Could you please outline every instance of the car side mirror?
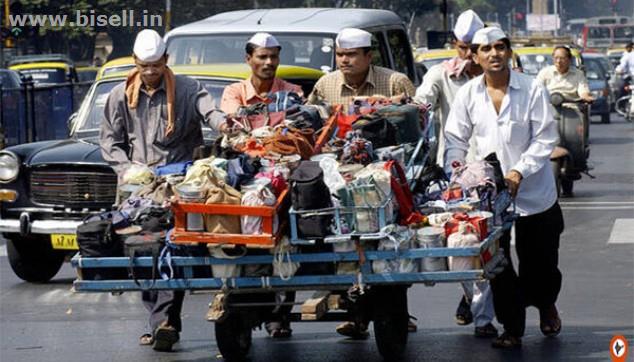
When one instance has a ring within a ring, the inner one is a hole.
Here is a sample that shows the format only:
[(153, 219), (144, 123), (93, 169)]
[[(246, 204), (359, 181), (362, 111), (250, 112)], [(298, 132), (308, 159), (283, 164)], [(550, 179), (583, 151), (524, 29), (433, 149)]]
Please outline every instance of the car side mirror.
[(73, 112), (69, 117), (67, 121), (67, 127), (69, 136), (74, 126), (74, 123), (78, 115), (78, 113), (77, 112)]

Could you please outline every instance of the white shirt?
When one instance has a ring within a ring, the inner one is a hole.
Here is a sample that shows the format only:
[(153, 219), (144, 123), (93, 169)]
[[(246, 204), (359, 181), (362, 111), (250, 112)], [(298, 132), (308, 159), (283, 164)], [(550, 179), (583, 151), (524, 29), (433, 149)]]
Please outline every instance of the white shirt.
[(555, 65), (551, 65), (544, 68), (537, 74), (536, 80), (546, 87), (550, 94), (559, 93), (566, 99), (573, 100), (579, 100), (581, 95), (591, 94), (586, 77), (582, 71), (571, 66), (565, 74), (560, 74)]
[(621, 58), (620, 63), (618, 67), (621, 72), (634, 76), (634, 50), (629, 52), (630, 53), (625, 52)]
[(439, 121), (440, 128), (439, 133), (441, 135), (438, 141), (438, 154), (436, 160), (439, 165), (443, 166), (444, 148), (444, 137), (442, 137), (446, 121), (450, 110), (450, 106), (453, 102), (456, 94), (461, 87), (469, 81), (469, 77), (464, 72), (458, 76), (450, 76), (446, 70), (444, 65), (441, 63), (431, 67), (425, 75), (421, 84), (416, 91), (414, 102), (421, 104), (431, 104), (434, 115)]
[(523, 177), (516, 199), (517, 212), (522, 216), (537, 214), (549, 209), (557, 200), (554, 176), (550, 163), (550, 155), (558, 141), (558, 129), (549, 100), (547, 90), (530, 76), (511, 71), (509, 86), (502, 102), (498, 116), (487, 92), (483, 75), (472, 79), (458, 91), (445, 126), (446, 149), (445, 154), (445, 168), (449, 170), (452, 161), (464, 162), (471, 137), (475, 137), (476, 153), (475, 158), (480, 160), (495, 151), (505, 175), (511, 170), (517, 170)]

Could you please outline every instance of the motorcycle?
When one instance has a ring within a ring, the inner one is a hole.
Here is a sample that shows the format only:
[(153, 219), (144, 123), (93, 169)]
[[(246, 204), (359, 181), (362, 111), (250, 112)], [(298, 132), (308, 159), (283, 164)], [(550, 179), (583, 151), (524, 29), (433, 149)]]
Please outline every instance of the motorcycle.
[(563, 196), (568, 197), (572, 196), (574, 181), (579, 180), (582, 173), (588, 174), (588, 166), (587, 161), (590, 151), (588, 139), (589, 135), (589, 107), (588, 103), (581, 101), (573, 101), (567, 100), (559, 93), (553, 93), (551, 96), (551, 102), (555, 110), (555, 119), (558, 124), (560, 139), (559, 143), (555, 148), (550, 156), (551, 164), (555, 177), (558, 196)]
[(630, 93), (623, 96), (616, 101), (615, 105), (615, 109), (617, 113), (624, 117), (626, 121), (631, 122), (634, 120), (634, 106), (632, 98), (632, 93), (634, 85), (625, 85), (625, 92)]

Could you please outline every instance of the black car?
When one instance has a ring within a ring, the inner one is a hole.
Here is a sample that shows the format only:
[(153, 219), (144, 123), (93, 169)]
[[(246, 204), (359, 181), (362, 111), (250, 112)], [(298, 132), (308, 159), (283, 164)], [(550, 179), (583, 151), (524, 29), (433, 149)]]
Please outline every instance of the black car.
[(610, 116), (612, 105), (615, 100), (614, 94), (610, 84), (610, 74), (609, 63), (606, 56), (602, 54), (589, 53), (583, 55), (585, 67), (585, 72), (591, 94), (595, 100), (590, 107), (590, 115), (601, 115), (601, 123), (610, 123)]
[[(26, 281), (41, 282), (50, 280), (60, 269), (66, 257), (75, 253), (78, 248), (76, 240), (76, 227), (89, 215), (111, 209), (116, 197), (117, 178), (113, 170), (102, 158), (99, 145), (99, 127), (107, 98), (111, 90), (124, 79), (126, 73), (114, 73), (99, 80), (92, 86), (76, 115), (71, 118), (72, 125), (70, 139), (30, 143), (14, 146), (0, 151), (0, 231), (6, 239), (9, 262), (16, 275)], [(188, 75), (198, 79), (215, 99), (219, 100), (225, 86), (249, 76), (249, 67), (236, 65), (223, 70), (211, 65), (172, 67), (175, 73)], [(311, 69), (281, 66), (278, 72), (285, 79), (306, 86), (308, 92), (323, 73)], [(203, 127), (203, 137), (209, 143), (216, 136), (211, 129)]]

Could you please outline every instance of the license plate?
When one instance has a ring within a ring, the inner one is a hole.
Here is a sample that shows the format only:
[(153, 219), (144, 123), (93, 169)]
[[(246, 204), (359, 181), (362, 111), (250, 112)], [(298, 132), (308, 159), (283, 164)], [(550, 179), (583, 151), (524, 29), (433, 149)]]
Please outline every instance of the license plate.
[(75, 234), (51, 234), (51, 241), (53, 249), (72, 250), (78, 250), (77, 238)]

